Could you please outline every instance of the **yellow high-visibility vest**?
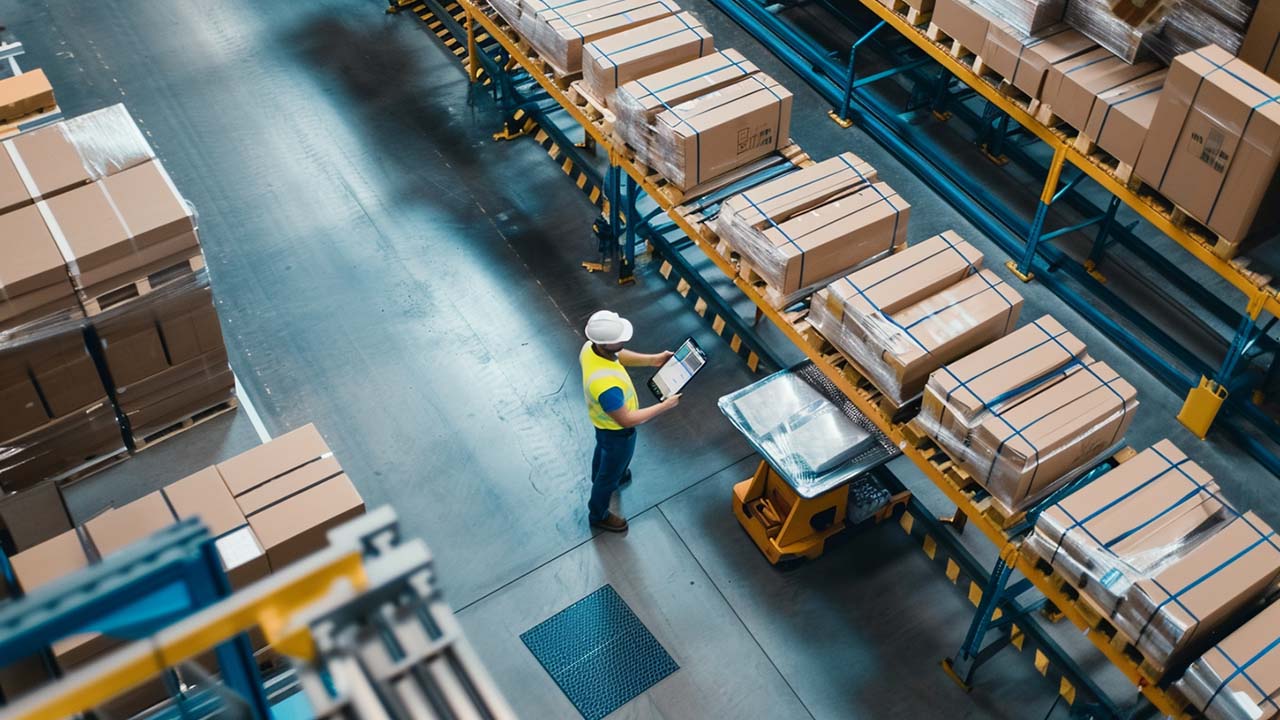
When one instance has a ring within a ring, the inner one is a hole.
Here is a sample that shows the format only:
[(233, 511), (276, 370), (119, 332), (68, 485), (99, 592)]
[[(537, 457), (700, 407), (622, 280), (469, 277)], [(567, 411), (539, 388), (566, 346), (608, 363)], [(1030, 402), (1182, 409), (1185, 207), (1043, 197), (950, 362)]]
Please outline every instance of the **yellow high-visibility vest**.
[(591, 342), (586, 342), (580, 353), (580, 362), (582, 370), (584, 393), (590, 418), (595, 427), (608, 430), (619, 430), (624, 429), (606, 413), (598, 401), (599, 396), (611, 387), (620, 387), (624, 394), (624, 407), (633, 410), (639, 409), (638, 400), (632, 380), (620, 362), (602, 357), (593, 350)]

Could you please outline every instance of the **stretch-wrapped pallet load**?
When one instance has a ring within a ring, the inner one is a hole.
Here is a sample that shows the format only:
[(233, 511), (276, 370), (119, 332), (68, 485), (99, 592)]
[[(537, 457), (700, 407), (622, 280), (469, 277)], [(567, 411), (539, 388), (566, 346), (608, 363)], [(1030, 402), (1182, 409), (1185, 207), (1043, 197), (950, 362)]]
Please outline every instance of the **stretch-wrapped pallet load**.
[(1076, 130), (1082, 131), (1086, 128), (1098, 95), (1151, 75), (1161, 73), (1161, 65), (1148, 61), (1132, 64), (1119, 59), (1102, 47), (1050, 66), (1040, 97), (1043, 106), (1051, 109), (1056, 116)]
[(1269, 720), (1280, 715), (1280, 633), (1280, 603), (1273, 603), (1191, 663), (1181, 678), (1173, 686), (1200, 715), (1211, 720)]
[(1232, 618), (1248, 611), (1276, 589), (1280, 568), (1280, 541), (1273, 530), (1252, 512), (1241, 513), (1231, 510), (1232, 518), (1218, 529), (1185, 548), (1128, 587), (1114, 617), (1116, 625), (1155, 666), (1164, 669), (1204, 649), (1211, 642), (1214, 631)]
[(615, 130), (623, 140), (634, 148), (639, 156), (646, 157), (653, 152), (655, 140), (655, 120), (660, 113), (706, 93), (712, 92), (759, 73), (759, 69), (735, 49), (715, 50), (701, 58), (687, 62), (624, 84), (618, 88), (611, 105), (616, 115)]
[(1238, 56), (1253, 67), (1263, 72), (1272, 79), (1280, 82), (1280, 4), (1273, 0), (1261, 2), (1257, 7), (1250, 21), (1239, 51)]
[(1036, 101), (1041, 98), (1050, 70), (1056, 63), (1067, 62), (1098, 47), (1091, 39), (1070, 28), (1059, 27), (1041, 37), (1028, 40), (1002, 31), (999, 25), (992, 24), (983, 61), (1031, 99)]
[(690, 189), (773, 152), (788, 142), (793, 95), (768, 75), (757, 72), (755, 67), (738, 59), (741, 55), (729, 51), (716, 53), (625, 84), (617, 93), (617, 127), (623, 138), (637, 150), (637, 156), (680, 190)]
[(991, 12), (973, 0), (937, 0), (931, 20), (931, 27), (935, 26), (972, 53), (980, 52), (985, 42), (989, 27), (994, 18)]
[(1046, 29), (1062, 21), (1067, 5), (1067, 0), (978, 0), (978, 4), (988, 10), (993, 19), (1007, 24), (1021, 34), (1034, 37)]
[(831, 343), (851, 357), (875, 385), (896, 406), (901, 407), (920, 395), (931, 372), (1010, 332), (1016, 324), (1024, 299), (991, 271), (982, 269), (983, 255), (951, 230), (887, 257), (837, 281), (813, 296), (809, 320)]
[[(583, 45), (680, 12), (680, 7), (670, 0), (532, 0), (522, 8), (521, 24), (528, 29), (526, 39), (560, 75), (572, 75), (582, 71)], [(530, 10), (535, 10), (531, 20), (525, 20)]]
[(597, 100), (607, 105), (611, 104), (614, 91), (625, 83), (704, 56), (714, 50), (714, 41), (711, 35), (694, 16), (688, 13), (682, 12), (588, 44), (583, 50), (583, 81), (588, 93)]
[(1154, 117), (1167, 76), (1167, 71), (1158, 71), (1133, 81), (1099, 93), (1094, 101), (1087, 123), (1080, 131), (1098, 146), (1131, 170), (1136, 163)]
[(725, 200), (716, 221), (717, 232), (768, 285), (767, 298), (775, 307), (786, 307), (830, 281), (871, 260), (888, 255), (897, 247), (904, 246), (910, 205), (885, 184), (878, 181), (875, 169), (849, 152), (807, 168), (790, 173)]
[(1280, 214), (1280, 195), (1276, 181), (1280, 150), (1280, 84), (1219, 47), (1209, 46), (1177, 57), (1170, 69), (1135, 170), (1140, 178), (1220, 237), (1218, 251), (1223, 252), (1225, 244), (1232, 254), (1242, 243), (1274, 235), (1274, 225)]
[(1105, 363), (1087, 356), (1084, 345), (1050, 316), (1046, 316), (930, 374), (916, 423), (1008, 511), (1024, 509), (1091, 468), (1117, 446), (1132, 421), (1138, 405), (1136, 390)]
[(19, 125), (31, 116), (54, 108), (56, 104), (53, 89), (43, 71), (39, 68), (10, 77), (0, 79), (0, 138), (11, 132), (16, 132)]
[[(1141, 23), (1133, 24), (1116, 15), (1109, 0), (1070, 0), (1066, 15), (1067, 22), (1126, 61), (1134, 62), (1149, 55), (1167, 64), (1179, 55), (1210, 44), (1222, 47), (1234, 54), (1241, 49), (1250, 18), (1254, 13), (1255, 3), (1249, 0), (1186, 0), (1170, 3)], [(1140, 3), (1147, 7), (1153, 3)]]
[(1138, 579), (1147, 578), (1235, 517), (1212, 477), (1168, 440), (1163, 440), (1045, 509), (1024, 546), (1051, 566), (1081, 592), (1081, 596), (1103, 617), (1113, 617), (1129, 589)]
[(1108, 0), (1071, 0), (1068, 5), (1065, 17), (1067, 23), (1119, 58), (1131, 63), (1137, 61), (1150, 52), (1143, 42), (1145, 32), (1127, 23), (1113, 13)]

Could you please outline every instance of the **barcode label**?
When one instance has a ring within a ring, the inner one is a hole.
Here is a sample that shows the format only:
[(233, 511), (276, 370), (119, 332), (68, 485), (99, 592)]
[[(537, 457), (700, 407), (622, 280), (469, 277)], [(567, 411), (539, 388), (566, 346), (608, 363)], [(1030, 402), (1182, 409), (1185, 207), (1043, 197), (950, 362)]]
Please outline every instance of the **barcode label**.
[(1200, 161), (1210, 167), (1217, 173), (1224, 173), (1232, 157), (1223, 148), (1226, 141), (1226, 134), (1221, 128), (1213, 127), (1206, 133), (1192, 131), (1189, 136), (1189, 142), (1188, 151), (1197, 156)]

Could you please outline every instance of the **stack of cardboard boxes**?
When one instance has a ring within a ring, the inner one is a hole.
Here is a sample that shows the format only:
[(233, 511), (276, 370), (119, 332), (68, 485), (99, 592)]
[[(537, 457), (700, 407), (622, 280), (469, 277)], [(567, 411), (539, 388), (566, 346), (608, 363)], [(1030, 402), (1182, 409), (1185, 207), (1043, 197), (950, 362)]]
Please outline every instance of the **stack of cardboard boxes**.
[(517, 25), (523, 36), (538, 53), (561, 76), (573, 75), (582, 71), (583, 51), (584, 45), (678, 13), (682, 10), (673, 0), (523, 0)]
[(1208, 720), (1271, 719), (1280, 714), (1280, 703), (1276, 699), (1280, 694), (1280, 644), (1274, 641), (1280, 634), (1280, 602), (1271, 605), (1225, 638), (1191, 664), (1181, 678), (1172, 686)]
[(1160, 84), (1164, 74), (1160, 64), (1149, 61), (1132, 64), (1114, 56), (1110, 51), (1103, 48), (1096, 48), (1071, 58), (1055, 63), (1049, 67), (1039, 98), (1043, 109), (1039, 117), (1045, 118), (1050, 111), (1060, 119), (1079, 131), (1084, 131), (1096, 113), (1098, 123), (1105, 120), (1106, 108), (1097, 108), (1099, 95), (1119, 89), (1130, 88), (1136, 83), (1148, 90), (1153, 77)]
[(714, 50), (714, 39), (696, 18), (686, 12), (681, 12), (587, 44), (583, 52), (583, 82), (588, 93), (602, 105), (610, 105), (615, 89), (626, 83), (704, 56)]
[(849, 152), (828, 160), (784, 175), (724, 200), (714, 226), (717, 232), (767, 284), (766, 297), (776, 307), (786, 307), (848, 271), (905, 245), (910, 205), (885, 183), (879, 182), (874, 168)]
[(1274, 80), (1280, 81), (1280, 3), (1264, 0), (1258, 4), (1253, 15), (1239, 52), (1239, 57), (1256, 69), (1261, 71)]
[(622, 85), (615, 94), (616, 129), (621, 137), (636, 150), (637, 158), (657, 170), (666, 180), (680, 190), (688, 190), (771, 153), (789, 142), (792, 94), (733, 50), (722, 50)]
[(920, 395), (931, 372), (1011, 332), (1017, 323), (1024, 299), (992, 271), (982, 269), (982, 254), (954, 233), (950, 231), (905, 249), (837, 281), (815, 295), (810, 307), (810, 321), (832, 344), (852, 358), (890, 402), (899, 409)]
[(0, 79), (0, 139), (19, 133), (19, 126), (33, 117), (57, 108), (53, 90), (44, 72), (38, 68), (15, 76)]
[(992, 499), (1009, 512), (1024, 509), (1104, 458), (1122, 439), (1138, 407), (1135, 389), (1105, 363), (1089, 358), (1084, 345), (1050, 316), (1046, 316), (932, 373), (925, 387), (921, 411), (915, 423), (990, 492)]
[[(14, 555), (11, 560), (20, 589), (28, 593), (133, 544), (183, 519), (198, 518), (209, 530), (233, 589), (239, 589), (326, 546), (326, 531), (364, 512), (362, 499), (313, 425), (307, 425), (218, 465), (200, 471), (133, 502), (103, 512), (80, 527), (69, 530)], [(52, 648), (60, 669), (65, 671), (96, 658), (117, 646), (118, 642), (99, 634), (83, 634), (63, 640)], [(131, 716), (164, 699), (168, 693), (157, 678), (114, 700), (106, 710), (119, 717)], [(0, 669), (0, 687), (10, 699), (48, 679), (37, 660)], [(253, 635), (260, 646), (261, 635)]]
[(1280, 185), (1277, 181), (1277, 168), (1280, 164), (1280, 83), (1220, 48), (1211, 46), (1177, 57), (1171, 67), (1135, 168), (1138, 176), (1219, 236), (1218, 252), (1229, 257), (1246, 242), (1275, 235), (1274, 224), (1280, 216)]

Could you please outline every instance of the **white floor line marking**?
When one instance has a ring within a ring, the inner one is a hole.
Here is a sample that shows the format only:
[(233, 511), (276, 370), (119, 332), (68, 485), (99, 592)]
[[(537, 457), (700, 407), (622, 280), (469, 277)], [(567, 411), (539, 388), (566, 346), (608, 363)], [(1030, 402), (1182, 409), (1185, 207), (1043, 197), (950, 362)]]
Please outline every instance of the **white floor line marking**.
[(270, 441), (271, 437), (266, 428), (250, 397), (245, 391), (238, 375), (234, 375), (235, 381), (235, 389), (237, 397), (241, 406), (247, 415), (259, 438), (261, 443), (266, 443)]

